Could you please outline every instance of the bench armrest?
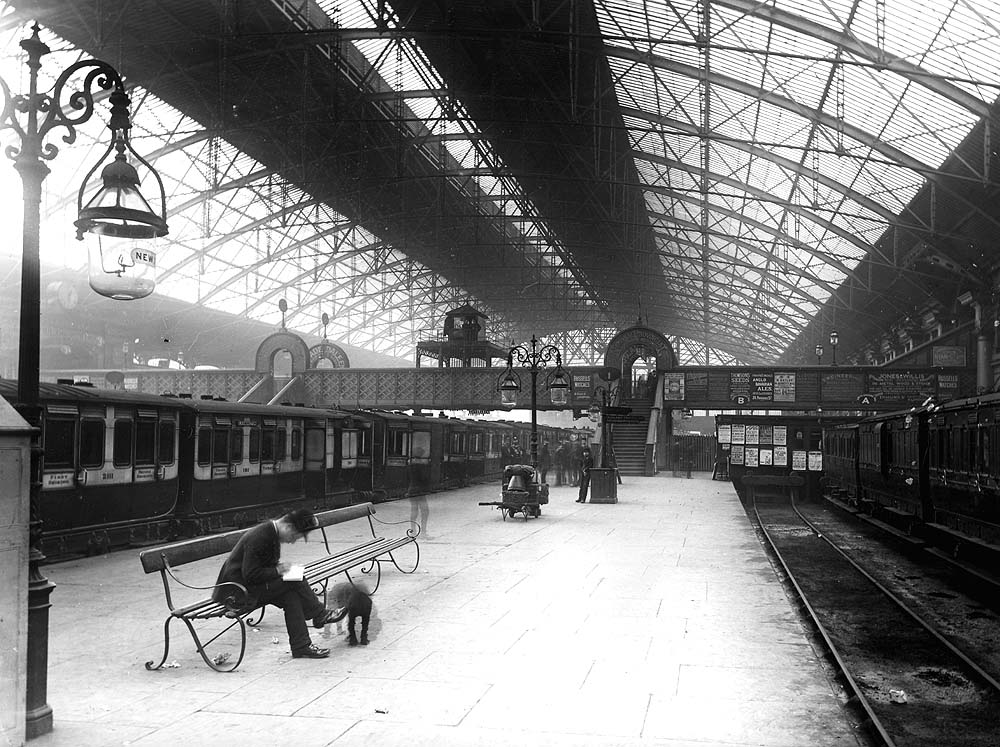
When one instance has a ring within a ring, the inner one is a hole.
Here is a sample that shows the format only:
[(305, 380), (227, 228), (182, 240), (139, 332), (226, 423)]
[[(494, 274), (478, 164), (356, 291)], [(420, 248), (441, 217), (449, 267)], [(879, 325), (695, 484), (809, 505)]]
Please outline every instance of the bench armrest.
[(229, 605), (232, 600), (234, 607), (237, 593), (241, 592), (245, 599), (248, 595), (248, 591), (244, 586), (236, 582), (224, 582), (220, 584), (214, 584), (207, 586), (198, 586), (187, 583), (175, 575), (168, 561), (164, 558), (163, 566), (161, 570), (161, 574), (167, 606), (172, 612), (175, 608), (172, 600), (171, 589), (168, 577), (181, 586), (189, 589), (198, 590), (212, 590), (219, 588), (230, 586), (234, 588), (233, 594), (227, 596), (223, 604)]
[[(372, 512), (369, 516), (370, 521), (373, 520), (385, 526), (392, 525), (396, 525), (409, 524), (410, 526), (405, 533), (407, 537), (415, 540), (418, 536), (421, 530), (419, 524), (410, 520), (396, 521), (397, 522), (384, 521), (380, 519)], [(372, 527), (373, 535), (375, 534), (373, 525)]]
[(168, 562), (164, 564), (164, 572), (169, 575), (172, 580), (178, 584), (187, 588), (195, 590), (211, 590), (228, 586), (236, 587), (236, 590), (241, 592), (245, 595), (249, 594), (246, 587), (237, 582), (224, 582), (220, 584), (214, 584), (206, 586), (199, 586), (190, 584), (185, 582), (175, 575)]

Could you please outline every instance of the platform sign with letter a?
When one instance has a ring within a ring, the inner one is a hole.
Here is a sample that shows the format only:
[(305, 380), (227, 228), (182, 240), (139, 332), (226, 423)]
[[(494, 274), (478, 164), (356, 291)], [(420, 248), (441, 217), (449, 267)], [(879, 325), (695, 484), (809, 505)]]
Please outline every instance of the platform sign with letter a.
[(865, 393), (858, 396), (857, 399), (858, 403), (863, 406), (874, 405), (878, 397), (875, 394)]

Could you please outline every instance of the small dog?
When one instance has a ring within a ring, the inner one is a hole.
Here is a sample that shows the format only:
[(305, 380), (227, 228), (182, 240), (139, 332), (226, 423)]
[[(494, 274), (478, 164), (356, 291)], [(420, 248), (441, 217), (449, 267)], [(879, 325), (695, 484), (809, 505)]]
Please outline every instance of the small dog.
[[(373, 605), (367, 588), (362, 582), (354, 583), (345, 582), (337, 584), (328, 592), (328, 598), (333, 601), (335, 609), (335, 615), (333, 619), (338, 625), (338, 632), (340, 632), (340, 622), (346, 617), (348, 621), (348, 643), (352, 646), (369, 644), (369, 626), (372, 616)], [(357, 618), (361, 618), (361, 632), (360, 641), (356, 635), (355, 624)]]

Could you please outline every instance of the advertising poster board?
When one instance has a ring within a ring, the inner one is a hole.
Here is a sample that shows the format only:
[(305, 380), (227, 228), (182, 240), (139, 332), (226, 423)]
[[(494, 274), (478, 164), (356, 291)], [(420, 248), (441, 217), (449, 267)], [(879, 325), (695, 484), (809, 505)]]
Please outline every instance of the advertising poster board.
[(683, 401), (685, 398), (685, 381), (683, 373), (668, 373), (663, 374), (664, 389), (663, 394), (664, 401)]

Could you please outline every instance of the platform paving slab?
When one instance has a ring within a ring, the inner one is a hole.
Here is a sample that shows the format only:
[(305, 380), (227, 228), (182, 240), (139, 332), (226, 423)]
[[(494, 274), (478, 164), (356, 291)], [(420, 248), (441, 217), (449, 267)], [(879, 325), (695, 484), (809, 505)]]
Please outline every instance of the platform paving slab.
[[(730, 482), (665, 476), (624, 478), (617, 504), (577, 504), (575, 488), (553, 486), (541, 518), (503, 520), (498, 510), (477, 503), (498, 498), (499, 485), (487, 484), (429, 495), (430, 512), (418, 572), (406, 576), (387, 565), (375, 601), (377, 619), (369, 647), (350, 647), (333, 626), (313, 633), (313, 642), (333, 649), (328, 660), (291, 659), (280, 611), (270, 607), (258, 631), (250, 632), (245, 660), (234, 673), (217, 673), (204, 666), (183, 626), (173, 625), (168, 669), (146, 672), (144, 661), (161, 659), (165, 606), (159, 576), (143, 574), (136, 550), (44, 566), (45, 575), (58, 586), (51, 596), (48, 701), (54, 710), (54, 731), (30, 742), (33, 747), (234, 743), (245, 745), (487, 745), (664, 745), (670, 747), (816, 747), (859, 744), (842, 709), (843, 696), (759, 543)], [(211, 559), (178, 569), (184, 581), (199, 586), (213, 582), (222, 559)], [(377, 505), (378, 517), (391, 522), (410, 518), (407, 500)], [(288, 560), (307, 559), (317, 551), (313, 543), (299, 543), (285, 550)], [(333, 531), (344, 546), (360, 538), (367, 527), (340, 533)]]

